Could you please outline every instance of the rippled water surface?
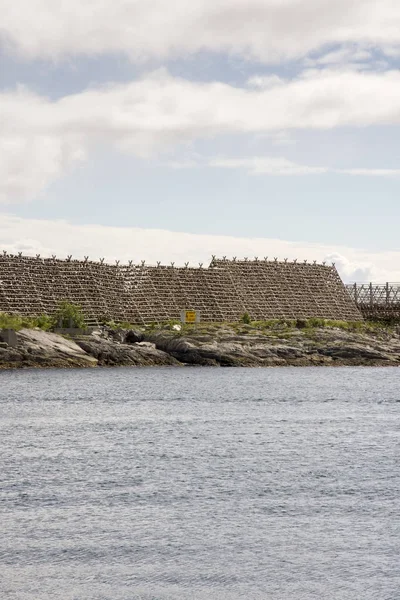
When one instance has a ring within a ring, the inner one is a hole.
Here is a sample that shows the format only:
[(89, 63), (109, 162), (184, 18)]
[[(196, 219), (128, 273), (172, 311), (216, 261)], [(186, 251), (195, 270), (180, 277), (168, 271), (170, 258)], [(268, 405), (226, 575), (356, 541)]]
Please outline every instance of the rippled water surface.
[(22, 600), (120, 600), (353, 599), (397, 600), (400, 596), (400, 370), (375, 368), (221, 369), (196, 368), (122, 369), (100, 370), (32, 370), (0, 373), (0, 598)]

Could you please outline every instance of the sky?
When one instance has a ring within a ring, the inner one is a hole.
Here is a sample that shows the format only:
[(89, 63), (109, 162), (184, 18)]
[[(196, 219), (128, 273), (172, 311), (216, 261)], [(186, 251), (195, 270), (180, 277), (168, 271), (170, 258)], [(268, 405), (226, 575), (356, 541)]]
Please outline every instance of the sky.
[(209, 263), (211, 256), (264, 257), (335, 262), (344, 281), (400, 281), (400, 2), (393, 0), (172, 0), (0, 0), (0, 250), (30, 254), (83, 257), (183, 264)]

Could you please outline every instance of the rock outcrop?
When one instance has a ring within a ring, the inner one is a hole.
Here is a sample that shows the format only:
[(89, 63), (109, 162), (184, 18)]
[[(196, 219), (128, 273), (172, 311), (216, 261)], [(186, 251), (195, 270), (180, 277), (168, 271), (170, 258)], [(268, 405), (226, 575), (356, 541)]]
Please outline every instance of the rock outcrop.
[(198, 364), (228, 366), (265, 366), (350, 365), (400, 365), (400, 338), (396, 333), (384, 338), (371, 334), (323, 328), (310, 331), (294, 329), (287, 332), (260, 332), (251, 328), (243, 329), (239, 334), (231, 329), (215, 329), (212, 335), (204, 336), (194, 333), (183, 336), (174, 335), (170, 332), (156, 332), (147, 336), (157, 347), (185, 364)]
[(105, 339), (97, 335), (92, 335), (76, 339), (76, 344), (89, 355), (93, 357), (97, 360), (99, 366), (142, 366), (179, 365), (180, 363), (171, 355), (157, 348), (154, 343), (143, 341), (131, 343), (117, 342), (113, 340)]
[(70, 339), (36, 329), (23, 329), (17, 333), (17, 346), (13, 347), (4, 341), (0, 342), (0, 368), (35, 367), (147, 366), (180, 366), (184, 365), (254, 367), (291, 366), (349, 366), (400, 366), (400, 332), (383, 328), (345, 329), (332, 327), (318, 328), (259, 328), (252, 326), (202, 326), (195, 329), (186, 329), (185, 333), (173, 329), (135, 330), (114, 330), (103, 327), (89, 334)]
[(17, 333), (17, 346), (13, 347), (4, 342), (0, 343), (0, 369), (8, 368), (29, 367), (92, 367), (97, 365), (97, 360), (92, 356), (80, 348), (75, 342), (54, 333), (46, 332), (36, 329), (23, 329)]

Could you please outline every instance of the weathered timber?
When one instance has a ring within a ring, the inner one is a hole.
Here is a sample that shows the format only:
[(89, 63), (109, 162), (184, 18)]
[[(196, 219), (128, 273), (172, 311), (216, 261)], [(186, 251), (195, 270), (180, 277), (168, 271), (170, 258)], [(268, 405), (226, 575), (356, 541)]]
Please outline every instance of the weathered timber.
[(73, 260), (71, 256), (64, 260), (9, 255), (4, 253), (0, 257), (0, 312), (30, 316), (42, 314), (54, 314), (60, 301), (66, 300), (80, 306), (88, 324), (110, 320), (142, 324), (179, 319), (181, 310), (190, 309), (199, 311), (204, 322), (237, 322), (245, 312), (253, 320), (309, 318), (313, 317), (346, 320), (361, 320), (362, 316), (346, 290), (334, 266), (272, 260), (231, 260), (214, 258), (208, 268), (201, 266), (197, 268), (168, 266), (148, 266), (144, 261), (139, 265), (106, 264), (103, 259), (99, 262)]
[(370, 283), (358, 283), (348, 284), (346, 288), (350, 296), (354, 301), (365, 319), (374, 320), (383, 320), (387, 321), (400, 320), (400, 283), (387, 282), (383, 284)]

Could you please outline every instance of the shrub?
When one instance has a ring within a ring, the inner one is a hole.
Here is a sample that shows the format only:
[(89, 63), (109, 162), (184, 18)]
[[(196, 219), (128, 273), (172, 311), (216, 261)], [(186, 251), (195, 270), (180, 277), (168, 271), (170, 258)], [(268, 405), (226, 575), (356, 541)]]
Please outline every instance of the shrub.
[(248, 312), (245, 312), (241, 317), (240, 319), (241, 323), (246, 324), (251, 324), (251, 318)]
[(34, 327), (37, 327), (45, 331), (48, 331), (52, 329), (54, 325), (53, 318), (47, 315), (41, 315), (33, 319), (34, 325)]
[(52, 318), (46, 315), (42, 315), (35, 317), (27, 317), (19, 315), (12, 315), (4, 313), (0, 313), (0, 329), (12, 329), (16, 331), (25, 328), (35, 328), (37, 327), (43, 330), (47, 331), (51, 329), (53, 325), (53, 321)]
[(69, 327), (84, 328), (85, 324), (84, 316), (80, 307), (71, 303), (67, 301), (62, 301), (59, 305), (59, 307), (53, 318), (53, 322), (54, 326), (59, 326), (67, 328)]
[(22, 322), (22, 317), (17, 315), (11, 315), (4, 313), (0, 313), (0, 329), (9, 329), (18, 330), (22, 328), (23, 327)]

